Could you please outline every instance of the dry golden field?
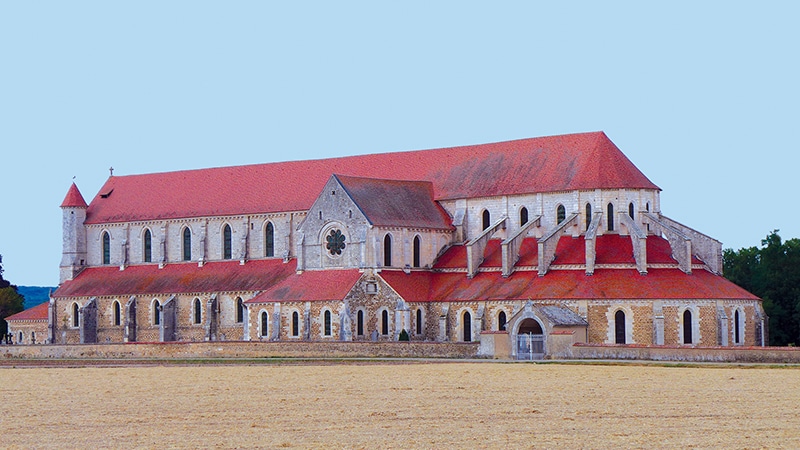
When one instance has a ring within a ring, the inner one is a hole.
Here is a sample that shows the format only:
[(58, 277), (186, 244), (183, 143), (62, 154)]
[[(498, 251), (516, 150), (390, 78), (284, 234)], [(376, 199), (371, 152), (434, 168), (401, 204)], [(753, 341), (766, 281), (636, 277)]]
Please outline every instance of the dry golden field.
[(660, 447), (677, 448), (800, 448), (800, 369), (529, 364), (475, 363), (435, 363), (431, 364), (195, 366), (159, 366), (104, 368), (0, 368), (0, 390), (4, 411), (0, 417), (0, 447), (39, 448), (156, 448), (276, 448), (291, 447), (376, 448), (497, 448)]

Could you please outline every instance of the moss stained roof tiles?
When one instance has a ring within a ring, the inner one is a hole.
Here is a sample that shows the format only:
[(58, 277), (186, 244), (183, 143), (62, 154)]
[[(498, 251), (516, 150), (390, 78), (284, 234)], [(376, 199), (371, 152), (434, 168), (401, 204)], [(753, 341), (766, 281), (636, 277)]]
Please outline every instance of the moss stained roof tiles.
[(338, 301), (344, 299), (361, 276), (360, 270), (354, 269), (339, 270), (333, 269), (327, 270), (305, 271), (300, 274), (294, 274), (245, 303), (286, 302), (299, 301), (325, 301), (334, 300)]
[(261, 291), (269, 288), (296, 272), (296, 261), (285, 263), (280, 259), (251, 260), (241, 266), (239, 261), (206, 262), (203, 267), (198, 267), (197, 263), (177, 263), (167, 264), (160, 270), (156, 264), (130, 266), (120, 271), (118, 266), (91, 267), (82, 271), (75, 279), (64, 282), (51, 297), (71, 297), (168, 294), (215, 292)]
[(433, 190), (432, 183), (424, 181), (387, 180), (336, 175), (338, 180), (372, 225), (381, 226), (438, 229), (449, 230), (453, 229), (449, 215), (433, 198)]
[(332, 174), (347, 176), (433, 182), (434, 200), (484, 197), (584, 189), (658, 189), (601, 131), (440, 149), (363, 155), (315, 160), (296, 161), (137, 175), (110, 176), (87, 210), (87, 224), (195, 217), (219, 216), (308, 210)]

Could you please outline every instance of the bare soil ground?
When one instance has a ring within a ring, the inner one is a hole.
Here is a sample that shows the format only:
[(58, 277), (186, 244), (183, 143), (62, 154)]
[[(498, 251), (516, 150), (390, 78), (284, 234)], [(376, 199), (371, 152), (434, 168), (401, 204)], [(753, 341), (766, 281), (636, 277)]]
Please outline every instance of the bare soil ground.
[(379, 448), (504, 447), (587, 448), (629, 447), (708, 448), (800, 448), (800, 370), (791, 368), (681, 367), (531, 364), (452, 363), (444, 364), (291, 365), (225, 366), (214, 365), (62, 368), (0, 368), (0, 396), (4, 411), (0, 417), (0, 447), (39, 448), (176, 448), (274, 448), (286, 447)]

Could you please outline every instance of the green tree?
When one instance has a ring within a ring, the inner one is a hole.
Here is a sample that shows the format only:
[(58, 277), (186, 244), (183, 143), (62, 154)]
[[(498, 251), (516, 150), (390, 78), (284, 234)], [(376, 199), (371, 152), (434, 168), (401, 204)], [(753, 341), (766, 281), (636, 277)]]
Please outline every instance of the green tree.
[(9, 316), (21, 312), (24, 308), (24, 297), (17, 292), (17, 287), (4, 280), (2, 276), (3, 271), (2, 264), (2, 255), (0, 255), (0, 320), (0, 335), (4, 335), (8, 333), (8, 327), (7, 323), (4, 319)]
[(791, 239), (784, 242), (778, 234), (778, 230), (773, 230), (761, 243), (761, 248), (751, 247), (734, 251), (726, 248), (723, 255), (725, 277), (763, 299), (764, 310), (769, 318), (769, 344), (782, 346), (800, 342), (800, 239)]

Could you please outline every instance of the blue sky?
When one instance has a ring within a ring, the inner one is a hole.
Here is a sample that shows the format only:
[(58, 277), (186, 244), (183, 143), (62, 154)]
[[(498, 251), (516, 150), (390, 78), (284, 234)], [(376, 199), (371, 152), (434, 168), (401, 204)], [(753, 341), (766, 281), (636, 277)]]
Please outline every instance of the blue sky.
[(800, 214), (793, 202), (799, 157), (796, 138), (800, 100), (798, 57), (800, 2), (395, 2), (9, 2), (0, 2), (0, 191), (4, 211), (0, 216), (0, 247), (7, 279), (18, 285), (57, 285), (61, 248), (61, 213), (58, 207), (74, 178), (88, 202), (96, 193), (114, 166), (116, 175), (465, 145), (557, 134), (602, 130), (662, 190), (662, 213), (722, 241), (726, 248), (754, 247), (774, 228), (785, 238), (800, 237)]

